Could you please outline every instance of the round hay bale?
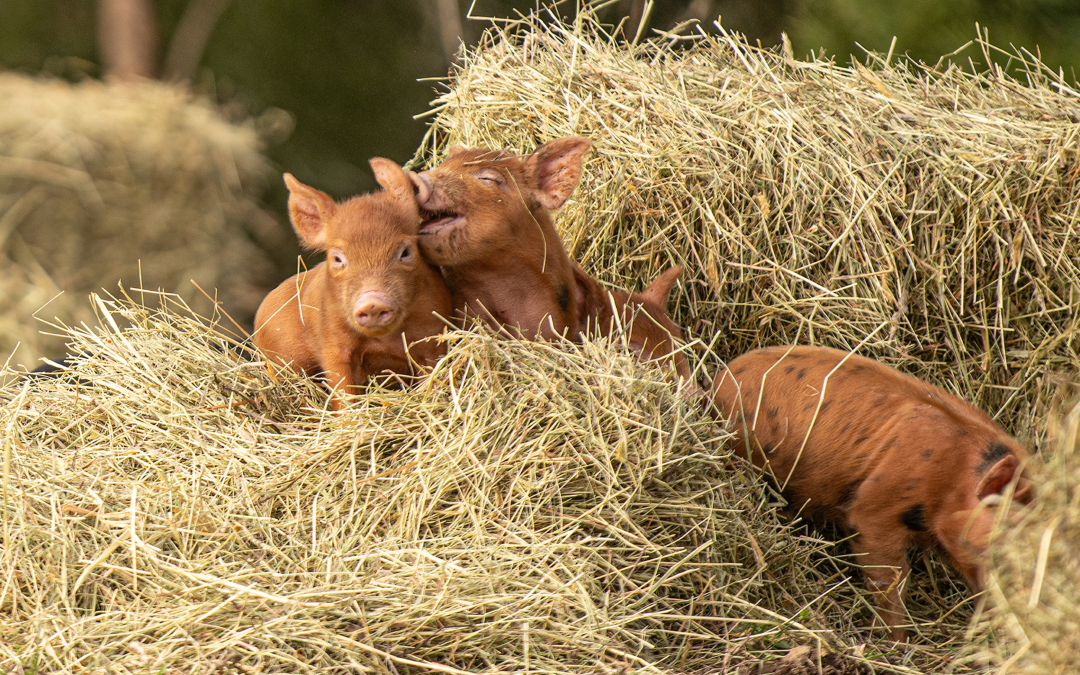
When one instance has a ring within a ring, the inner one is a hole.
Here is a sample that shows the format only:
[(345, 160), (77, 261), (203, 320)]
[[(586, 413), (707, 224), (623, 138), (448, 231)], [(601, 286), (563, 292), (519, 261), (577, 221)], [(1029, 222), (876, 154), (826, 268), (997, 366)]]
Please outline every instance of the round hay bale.
[(904, 672), (941, 661), (934, 655), (887, 656), (868, 646), (870, 614), (867, 595), (849, 582), (850, 566), (831, 557), (829, 545), (783, 525), (752, 469), (718, 448), (728, 434), (674, 390), (664, 373), (611, 343), (550, 344), (509, 341), (484, 333), (452, 332), (447, 356), (426, 381), (405, 392), (373, 388), (338, 415), (326, 411), (326, 396), (311, 380), (286, 373), (273, 382), (263, 363), (244, 360), (235, 345), (183, 314), (94, 298), (102, 327), (70, 329), (68, 337), (81, 357), (65, 377), (27, 378), (0, 389), (0, 448), (3, 452), (0, 669), (32, 665), (40, 672), (186, 672), (209, 667), (280, 672), (489, 672), (634, 673), (727, 672), (750, 659), (785, 656), (796, 642), (812, 645), (830, 661)]
[[(436, 106), (432, 128), (414, 163), (433, 164), (450, 142), (530, 151), (544, 141), (567, 135), (588, 136), (596, 146), (575, 196), (557, 220), (569, 249), (588, 271), (610, 283), (635, 289), (675, 262), (686, 267), (674, 316), (726, 359), (760, 346), (801, 341), (851, 350), (869, 337), (863, 351), (972, 400), (1021, 437), (1037, 436), (1049, 393), (1041, 376), (1049, 369), (1077, 369), (1075, 338), (1080, 322), (1080, 180), (1080, 101), (1075, 89), (1026, 51), (1012, 52), (1009, 72), (995, 65), (975, 73), (949, 61), (935, 66), (871, 53), (866, 63), (845, 68), (822, 56), (796, 61), (788, 52), (751, 47), (738, 35), (667, 37), (628, 47), (587, 11), (568, 24), (540, 14), (492, 30), (478, 48), (466, 54)], [(988, 63), (993, 46), (976, 42)]]
[(54, 356), (64, 348), (61, 342), (37, 334), (44, 326), (31, 316), (59, 291), (65, 292), (38, 315), (47, 320), (57, 317), (68, 324), (92, 319), (86, 294), (118, 285), (180, 293), (195, 310), (209, 315), (214, 307), (189, 280), (194, 280), (241, 322), (249, 321), (276, 274), (264, 249), (287, 242), (273, 217), (259, 208), (257, 200), (270, 171), (253, 124), (230, 124), (214, 108), (182, 88), (155, 82), (130, 83), (87, 81), (76, 84), (0, 72), (0, 190), (0, 263), (11, 278), (22, 276), (38, 289), (16, 304), (4, 300), (0, 351), (9, 355), (20, 341), (23, 346), (12, 361), (32, 367), (41, 356)]

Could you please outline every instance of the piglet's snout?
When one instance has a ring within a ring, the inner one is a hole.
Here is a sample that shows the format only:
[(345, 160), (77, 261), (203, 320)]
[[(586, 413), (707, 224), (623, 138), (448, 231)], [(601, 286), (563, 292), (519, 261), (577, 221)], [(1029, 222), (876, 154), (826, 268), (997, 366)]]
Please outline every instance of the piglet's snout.
[(391, 325), (395, 317), (395, 311), (390, 300), (381, 290), (364, 291), (358, 297), (354, 306), (354, 314), (357, 324), (364, 328), (377, 331)]

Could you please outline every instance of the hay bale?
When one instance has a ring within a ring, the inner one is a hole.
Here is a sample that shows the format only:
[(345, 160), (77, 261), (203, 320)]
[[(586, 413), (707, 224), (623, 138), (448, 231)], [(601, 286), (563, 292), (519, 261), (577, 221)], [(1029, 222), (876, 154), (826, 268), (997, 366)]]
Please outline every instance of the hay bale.
[[(466, 55), (436, 105), (434, 123), (414, 163), (433, 164), (449, 142), (529, 150), (554, 137), (583, 134), (596, 142), (580, 187), (557, 221), (570, 250), (586, 269), (610, 283), (637, 288), (673, 262), (686, 268), (675, 317), (727, 359), (758, 346), (802, 341), (851, 350), (872, 335), (862, 351), (974, 401), (1021, 437), (1037, 436), (1048, 398), (1041, 377), (1046, 370), (1075, 369), (1080, 361), (1073, 346), (1080, 322), (1080, 191), (1078, 153), (1080, 107), (1076, 90), (1025, 50), (1009, 54), (1012, 69), (968, 70), (950, 62), (937, 67), (871, 53), (865, 66), (843, 67), (824, 57), (796, 60), (781, 50), (755, 48), (736, 35), (661, 38), (633, 47), (621, 43), (586, 10), (570, 24), (536, 15), (491, 31), (479, 47)], [(986, 56), (995, 49), (978, 41)]]
[(409, 391), (372, 390), (339, 415), (326, 412), (326, 396), (310, 380), (285, 373), (275, 384), (262, 363), (245, 361), (219, 334), (175, 312), (152, 313), (132, 303), (95, 299), (102, 327), (73, 329), (68, 336), (84, 358), (68, 378), (28, 379), (0, 389), (0, 446), (3, 450), (0, 669), (32, 665), (40, 672), (188, 672), (208, 667), (280, 672), (462, 672), (667, 673), (731, 669), (750, 658), (785, 655), (794, 642), (820, 647), (830, 660), (904, 673), (939, 662), (937, 655), (886, 656), (867, 646), (868, 598), (823, 542), (791, 531), (776, 517), (770, 498), (746, 466), (717, 448), (727, 434), (676, 393), (664, 374), (612, 344), (553, 345), (502, 340), (485, 333), (453, 333), (448, 355), (426, 382)]
[(189, 282), (193, 279), (211, 294), (217, 289), (222, 305), (240, 320), (249, 320), (276, 275), (264, 248), (287, 243), (278, 224), (256, 203), (270, 169), (253, 126), (228, 123), (210, 104), (197, 100), (185, 89), (154, 82), (104, 84), (93, 80), (76, 84), (0, 72), (0, 224), (0, 275), (15, 282), (0, 297), (0, 352), (10, 354), (19, 341), (23, 346), (12, 361), (32, 367), (41, 356), (54, 356), (64, 348), (60, 341), (38, 335), (43, 326), (31, 316), (61, 290), (65, 292), (39, 315), (46, 319), (58, 316), (66, 323), (92, 320), (85, 296), (90, 292), (123, 284), (178, 292), (197, 310), (209, 313), (212, 304)]
[[(1036, 675), (1073, 673), (1080, 662), (1080, 616), (1077, 612), (1077, 600), (1080, 596), (1080, 503), (1077, 488), (1080, 483), (1080, 405), (1078, 401), (1065, 413), (1050, 435), (1054, 443), (1043, 455), (1044, 463), (1034, 471), (1039, 497), (1001, 537), (992, 549), (992, 579), (990, 588), (997, 605), (989, 623), (1015, 638), (1011, 644), (1003, 645), (994, 655), (1003, 665), (1003, 671)], [(1003, 664), (1016, 664), (1008, 671)]]
[[(679, 397), (661, 373), (607, 342), (557, 345), (498, 340), (485, 333), (454, 332), (448, 355), (426, 382), (409, 391), (371, 390), (339, 415), (325, 411), (325, 397), (309, 380), (286, 374), (276, 381), (209, 328), (173, 312), (151, 313), (129, 302), (95, 300), (102, 327), (66, 332), (83, 359), (69, 379), (27, 380), (0, 388), (0, 441), (3, 457), (0, 666), (49, 670), (189, 672), (197, 668), (289, 672), (732, 672), (769, 658), (781, 661), (756, 672), (807, 670), (819, 659), (839, 672), (988, 672), (978, 630), (967, 633), (966, 593), (932, 557), (913, 561), (922, 571), (908, 601), (923, 644), (905, 653), (874, 646), (869, 596), (828, 544), (784, 526), (752, 471), (717, 447), (726, 434)], [(689, 265), (677, 317), (703, 336), (720, 335), (719, 356), (797, 337), (849, 348), (873, 333), (867, 349), (1000, 412), (1013, 425), (1038, 418), (1043, 370), (1075, 363), (1058, 317), (1073, 309), (1073, 238), (1062, 219), (1075, 207), (1071, 183), (1051, 170), (1034, 183), (1032, 162), (1056, 168), (1071, 160), (1065, 122), (1039, 118), (1065, 101), (1034, 74), (1030, 86), (1003, 78), (880, 64), (872, 73), (792, 60), (721, 37), (684, 45), (623, 48), (602, 35), (586, 11), (573, 26), (527, 20), (514, 32), (495, 33), (465, 60), (421, 158), (432, 161), (443, 141), (532, 149), (539, 141), (576, 132), (594, 136), (599, 150), (561, 223), (576, 255), (607, 281), (635, 287), (672, 261)], [(1044, 210), (1050, 187), (1061, 213)]]

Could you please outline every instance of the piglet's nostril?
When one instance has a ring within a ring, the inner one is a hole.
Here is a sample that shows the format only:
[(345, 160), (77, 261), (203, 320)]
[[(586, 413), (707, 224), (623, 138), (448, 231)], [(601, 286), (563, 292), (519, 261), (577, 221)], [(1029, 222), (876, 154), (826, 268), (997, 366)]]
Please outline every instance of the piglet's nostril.
[(374, 308), (359, 311), (357, 314), (357, 320), (360, 325), (368, 326), (369, 325), (383, 325), (390, 322), (393, 317), (393, 312), (390, 310), (381, 310)]
[(354, 312), (357, 324), (367, 328), (376, 328), (384, 326), (392, 322), (395, 313), (387, 297), (380, 292), (366, 292), (358, 300)]

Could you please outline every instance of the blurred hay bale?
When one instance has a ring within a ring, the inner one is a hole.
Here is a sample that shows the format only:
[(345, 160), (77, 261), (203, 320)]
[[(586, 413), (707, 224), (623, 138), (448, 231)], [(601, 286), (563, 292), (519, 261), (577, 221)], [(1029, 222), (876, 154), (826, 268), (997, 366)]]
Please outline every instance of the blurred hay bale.
[(1052, 431), (1050, 447), (1043, 454), (1044, 463), (1035, 470), (1038, 500), (1024, 511), (1023, 518), (1004, 533), (991, 551), (993, 576), (990, 587), (997, 606), (990, 621), (1015, 639), (1014, 643), (995, 654), (1003, 664), (1016, 664), (999, 671), (1037, 675), (1062, 675), (1075, 672), (1080, 661), (1080, 614), (1076, 608), (1080, 595), (1080, 427), (1080, 402), (1075, 402)]
[[(2, 359), (12, 357), (11, 366), (17, 363), (32, 364), (38, 357), (58, 355), (50, 352), (63, 342), (40, 332), (50, 330), (49, 326), (32, 318), (40, 311), (47, 317), (53, 317), (49, 312), (61, 297), (61, 291), (50, 276), (37, 265), (20, 266), (7, 259), (0, 257), (0, 346), (4, 350)], [(70, 306), (70, 298), (64, 298), (62, 304), (66, 307)], [(11, 354), (17, 343), (20, 350)]]
[[(1024, 50), (1009, 54), (1011, 68), (971, 72), (949, 62), (937, 67), (871, 53), (865, 66), (844, 67), (819, 56), (800, 62), (782, 51), (755, 48), (736, 35), (664, 37), (634, 47), (622, 44), (586, 10), (569, 25), (542, 14), (493, 29), (478, 48), (467, 54), (436, 105), (433, 126), (414, 162), (433, 163), (450, 142), (530, 151), (544, 141), (566, 135), (588, 135), (597, 147), (573, 200), (562, 212), (558, 223), (573, 255), (603, 281), (638, 288), (673, 262), (687, 268), (678, 296), (677, 319), (706, 341), (715, 335), (718, 355), (725, 360), (758, 346), (799, 341), (850, 349), (873, 333), (864, 351), (975, 401), (1021, 437), (1039, 433), (1035, 423), (1046, 410), (1045, 370), (1077, 368), (1076, 338), (1080, 319), (1080, 188), (1079, 175), (1080, 97), (1074, 88)], [(987, 60), (995, 48), (977, 42)]]
[(17, 342), (24, 344), (13, 361), (32, 367), (38, 358), (62, 351), (63, 344), (37, 335), (43, 326), (30, 315), (61, 290), (65, 292), (40, 314), (48, 320), (57, 315), (68, 324), (92, 318), (85, 296), (104, 287), (113, 291), (120, 280), (127, 286), (176, 291), (197, 310), (209, 313), (212, 306), (189, 281), (193, 279), (211, 294), (217, 289), (222, 305), (242, 321), (251, 317), (275, 275), (265, 248), (286, 241), (274, 219), (256, 203), (269, 172), (254, 126), (231, 124), (184, 89), (154, 82), (105, 84), (91, 80), (76, 85), (0, 72), (0, 214), (0, 274), (33, 291), (24, 295), (5, 285), (0, 302), (0, 351), (9, 355)]
[(730, 672), (747, 658), (786, 654), (794, 643), (808, 643), (848, 663), (872, 662), (879, 672), (911, 673), (940, 659), (922, 654), (888, 657), (867, 646), (869, 614), (866, 595), (847, 581), (848, 566), (832, 560), (826, 544), (786, 529), (750, 470), (717, 448), (727, 434), (674, 391), (665, 374), (610, 344), (554, 345), (502, 340), (483, 333), (452, 333), (449, 353), (426, 382), (408, 391), (373, 389), (340, 414), (325, 412), (325, 395), (308, 379), (287, 374), (272, 383), (263, 363), (245, 361), (224, 338), (176, 312), (152, 313), (131, 303), (97, 300), (101, 328), (70, 331), (75, 350), (88, 355), (67, 378), (26, 379), (0, 389), (0, 447), (3, 453), (0, 670), (32, 665), (38, 672), (186, 672), (215, 667), (266, 672), (491, 672), (628, 673)]

